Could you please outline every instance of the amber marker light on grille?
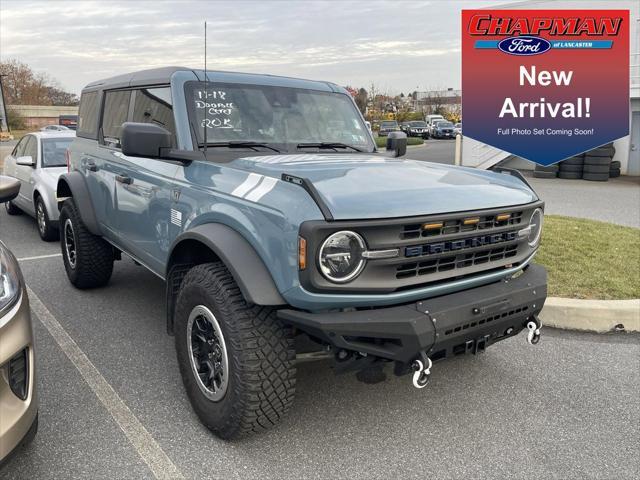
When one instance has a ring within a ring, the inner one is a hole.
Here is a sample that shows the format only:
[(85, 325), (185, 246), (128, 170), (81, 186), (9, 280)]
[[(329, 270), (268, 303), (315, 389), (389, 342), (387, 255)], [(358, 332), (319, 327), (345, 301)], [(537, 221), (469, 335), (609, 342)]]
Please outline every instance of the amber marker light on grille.
[(478, 224), (480, 220), (479, 217), (475, 217), (471, 218), (467, 218), (463, 220), (463, 225), (474, 225)]
[(298, 261), (299, 263), (299, 270), (305, 270), (306, 268), (307, 248), (307, 244), (306, 239), (302, 238), (304, 237), (299, 237)]
[(496, 221), (500, 222), (509, 220), (511, 216), (511, 214), (509, 213), (502, 213), (504, 214), (500, 214), (496, 215)]
[(439, 229), (443, 227), (443, 222), (431, 222), (433, 223), (429, 223), (423, 224), (422, 229), (425, 230), (430, 230)]

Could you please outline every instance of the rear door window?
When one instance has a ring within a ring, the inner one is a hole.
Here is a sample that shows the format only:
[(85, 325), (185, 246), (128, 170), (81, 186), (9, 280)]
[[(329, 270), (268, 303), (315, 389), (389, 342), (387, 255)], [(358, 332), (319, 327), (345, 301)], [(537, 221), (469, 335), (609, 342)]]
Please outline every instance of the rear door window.
[(127, 121), (131, 94), (131, 90), (125, 90), (121, 91), (112, 91), (106, 92), (105, 96), (104, 109), (102, 121), (102, 132), (105, 144), (110, 146), (119, 148), (122, 124)]
[(98, 121), (98, 92), (88, 92), (82, 94), (79, 108), (77, 134), (80, 136), (87, 138), (96, 138)]

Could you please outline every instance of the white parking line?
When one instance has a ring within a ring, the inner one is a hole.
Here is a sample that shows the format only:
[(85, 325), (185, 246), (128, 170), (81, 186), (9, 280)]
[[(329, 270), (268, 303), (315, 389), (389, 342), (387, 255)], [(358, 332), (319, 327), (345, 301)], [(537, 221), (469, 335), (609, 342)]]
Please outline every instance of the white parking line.
[(26, 261), (44, 259), (49, 258), (60, 257), (63, 255), (60, 253), (55, 253), (57, 254), (52, 254), (28, 257), (18, 258), (18, 261)]
[(172, 462), (153, 437), (146, 429), (75, 342), (32, 290), (27, 287), (29, 297), (32, 310), (79, 372), (101, 402), (117, 423), (138, 453), (157, 479), (180, 479), (184, 478), (176, 465)]

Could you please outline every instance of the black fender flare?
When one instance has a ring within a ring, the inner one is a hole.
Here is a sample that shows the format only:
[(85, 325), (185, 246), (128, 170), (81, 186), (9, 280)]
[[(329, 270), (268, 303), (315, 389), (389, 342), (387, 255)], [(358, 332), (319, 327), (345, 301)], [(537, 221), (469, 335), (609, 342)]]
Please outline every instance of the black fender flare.
[(64, 174), (59, 177), (56, 190), (56, 196), (58, 203), (58, 207), (61, 208), (62, 203), (66, 198), (73, 197), (76, 207), (85, 226), (93, 235), (101, 235), (94, 208), (84, 176), (79, 171), (75, 171)]
[(270, 273), (262, 259), (251, 245), (240, 233), (226, 225), (218, 223), (206, 223), (195, 227), (179, 235), (174, 241), (171, 247), (165, 275), (167, 282), (168, 332), (173, 332), (173, 312), (175, 292), (169, 290), (175, 287), (173, 279), (175, 264), (180, 262), (180, 257), (186, 254), (187, 258), (182, 259), (188, 264), (197, 264), (203, 262), (196, 258), (189, 258), (189, 250), (179, 249), (181, 245), (194, 245), (189, 241), (195, 241), (207, 247), (218, 259), (224, 263), (231, 273), (246, 300), (257, 305), (272, 306), (286, 305), (287, 303), (282, 297)]

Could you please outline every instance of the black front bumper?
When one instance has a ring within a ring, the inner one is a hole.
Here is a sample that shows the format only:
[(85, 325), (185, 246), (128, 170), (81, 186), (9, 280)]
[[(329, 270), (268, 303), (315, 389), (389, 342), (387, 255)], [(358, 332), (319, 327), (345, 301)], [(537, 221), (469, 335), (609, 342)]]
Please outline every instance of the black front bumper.
[(477, 352), (496, 342), (517, 334), (525, 327), (528, 320), (541, 311), (547, 294), (546, 270), (541, 266), (533, 264), (526, 268), (518, 277), (455, 293), (399, 306), (342, 312), (312, 313), (288, 309), (278, 311), (278, 315), (283, 321), (340, 350), (357, 352), (409, 365), (423, 350), (433, 361), (452, 356)]

